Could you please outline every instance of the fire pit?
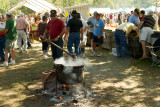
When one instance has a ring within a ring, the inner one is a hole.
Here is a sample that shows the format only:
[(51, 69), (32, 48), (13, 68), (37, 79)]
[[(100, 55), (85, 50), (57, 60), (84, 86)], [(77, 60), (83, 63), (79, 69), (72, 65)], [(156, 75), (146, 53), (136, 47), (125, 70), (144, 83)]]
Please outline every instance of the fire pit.
[[(77, 103), (82, 104), (86, 103), (86, 104), (88, 103), (84, 101), (87, 101), (92, 100), (95, 95), (91, 90), (81, 84), (72, 85), (68, 85), (59, 83), (58, 84), (57, 88), (55, 87), (52, 88), (48, 90), (43, 91), (43, 94), (48, 95), (51, 97), (50, 101), (52, 101), (56, 103), (57, 104), (68, 104)], [(57, 93), (56, 94), (56, 89), (59, 92)]]
[(82, 83), (84, 79), (84, 65), (86, 65), (87, 61), (83, 59), (77, 58), (76, 60), (70, 59), (66, 60), (65, 58), (61, 58), (57, 60), (55, 60), (56, 74), (56, 83), (53, 87), (48, 90), (44, 90), (43, 93), (43, 94), (51, 96), (50, 101), (56, 102), (54, 103), (61, 106), (73, 107), (71, 105), (77, 104), (81, 106), (85, 106), (94, 99), (95, 95), (92, 91), (83, 84)]
[(57, 78), (58, 82), (60, 82), (61, 84), (74, 85), (72, 84), (82, 83), (84, 79), (84, 65), (78, 66), (66, 66), (59, 64), (57, 65), (56, 66)]

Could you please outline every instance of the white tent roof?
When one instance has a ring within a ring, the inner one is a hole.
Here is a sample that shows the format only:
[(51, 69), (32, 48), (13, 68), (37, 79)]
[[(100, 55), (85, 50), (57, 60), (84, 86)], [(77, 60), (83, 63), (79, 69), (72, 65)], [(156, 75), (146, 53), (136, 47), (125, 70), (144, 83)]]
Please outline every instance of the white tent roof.
[(70, 11), (71, 13), (74, 9), (75, 10), (79, 13), (80, 13), (82, 17), (84, 20), (88, 20), (89, 14), (88, 15), (89, 12), (90, 4), (85, 4), (76, 6), (66, 7), (62, 9), (67, 13), (70, 14)]
[(28, 8), (29, 8), (37, 13), (39, 13), (49, 11), (53, 9), (61, 11), (59, 10), (61, 9), (48, 2), (44, 0), (23, 0), (23, 1), (17, 4), (8, 10), (8, 11), (12, 11), (17, 9), (18, 8), (22, 6), (24, 6)]
[(96, 11), (100, 13), (110, 13), (111, 9), (109, 8), (90, 8), (90, 13), (94, 13)]

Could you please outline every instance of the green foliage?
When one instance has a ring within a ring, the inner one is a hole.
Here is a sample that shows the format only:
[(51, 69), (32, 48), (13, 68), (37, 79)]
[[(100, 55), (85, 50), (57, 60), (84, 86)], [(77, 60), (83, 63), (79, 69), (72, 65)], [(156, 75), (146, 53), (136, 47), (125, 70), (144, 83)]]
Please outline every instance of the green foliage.
[[(74, 6), (78, 5), (87, 4), (87, 3), (91, 4), (92, 7), (105, 8), (109, 7), (110, 8), (114, 9), (125, 8), (129, 7), (130, 8), (134, 8), (132, 7), (137, 8), (135, 7), (141, 8), (143, 7), (144, 8), (148, 7), (152, 5), (154, 5), (155, 2), (159, 0), (45, 0), (47, 1), (54, 4), (55, 5), (61, 8), (66, 7)], [(12, 7), (18, 3), (22, 1), (23, 0), (0, 0), (0, 13), (4, 13), (11, 7)], [(15, 13), (21, 11), (22, 11), (26, 14), (31, 14), (35, 12), (25, 7), (20, 7), (22, 8), (17, 9)]]
[(56, 6), (63, 7), (67, 7), (79, 5), (83, 4), (87, 4), (88, 3), (92, 4), (92, 7), (106, 8), (107, 7), (114, 9), (125, 8), (129, 7), (130, 8), (136, 7), (140, 8), (144, 7), (142, 8), (146, 8), (152, 5), (154, 5), (154, 3), (158, 0), (52, 0), (52, 3), (56, 5)]
[(22, 11), (20, 12), (22, 12), (27, 15), (29, 14), (36, 13), (34, 11), (24, 6), (23, 6), (20, 8), (18, 9)]
[(7, 9), (8, 9), (10, 4), (9, 3), (7, 0), (0, 0), (0, 13), (6, 13)]

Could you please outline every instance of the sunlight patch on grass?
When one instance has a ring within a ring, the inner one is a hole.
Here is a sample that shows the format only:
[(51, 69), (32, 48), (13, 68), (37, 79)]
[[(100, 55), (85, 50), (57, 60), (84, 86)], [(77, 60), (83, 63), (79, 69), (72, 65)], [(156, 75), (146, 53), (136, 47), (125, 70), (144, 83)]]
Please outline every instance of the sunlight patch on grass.
[(105, 61), (107, 62), (102, 62), (94, 63), (90, 63), (90, 65), (102, 65), (111, 63), (111, 61)]
[(19, 91), (18, 91), (11, 89), (9, 90), (5, 90), (0, 92), (1, 94), (0, 100), (3, 100), (3, 104), (1, 105), (10, 105), (12, 107), (16, 107), (20, 106), (20, 103), (19, 102), (24, 100), (26, 97), (27, 96), (21, 93), (20, 95)]
[(129, 77), (125, 79), (121, 82), (116, 83), (115, 86), (115, 87), (119, 87), (128, 89), (135, 88), (140, 85), (140, 84), (131, 77)]
[(92, 73), (89, 72), (84, 72), (84, 75), (88, 75)]
[(5, 72), (9, 70), (16, 70), (20, 68), (23, 69), (28, 68), (28, 66), (30, 66), (39, 62), (39, 60), (36, 60), (32, 61), (19, 63), (13, 66), (3, 67), (2, 66), (0, 72)]
[(29, 58), (25, 59), (21, 59), (24, 61), (31, 61), (36, 59), (34, 58)]
[(41, 87), (42, 89), (42, 82), (40, 81), (38, 82), (35, 83), (37, 84), (32, 84), (27, 87), (30, 89), (35, 89)]
[(111, 71), (111, 69), (102, 69), (99, 71), (105, 71), (103, 72), (110, 71)]
[(94, 84), (93, 87), (106, 88), (111, 86), (115, 86), (113, 85), (115, 84), (106, 82), (101, 82), (98, 84)]
[(124, 74), (133, 73), (137, 71), (145, 71), (137, 68), (138, 67), (132, 66), (127, 69), (122, 73), (120, 74)]
[(129, 92), (133, 93), (139, 93), (144, 94), (145, 88), (135, 88), (131, 91)]
[[(18, 67), (24, 68), (28, 68), (29, 65), (32, 65), (39, 62), (38, 59), (37, 61), (33, 61), (20, 63), (16, 65), (13, 66), (13, 70), (15, 68), (20, 68)], [(12, 68), (11, 66), (10, 68)]]
[(149, 107), (145, 105), (146, 104), (140, 103), (135, 104), (133, 107)]
[(159, 96), (155, 98), (154, 97), (154, 101), (160, 101), (160, 96)]
[(125, 96), (122, 98), (126, 101), (130, 101), (136, 97), (134, 96)]

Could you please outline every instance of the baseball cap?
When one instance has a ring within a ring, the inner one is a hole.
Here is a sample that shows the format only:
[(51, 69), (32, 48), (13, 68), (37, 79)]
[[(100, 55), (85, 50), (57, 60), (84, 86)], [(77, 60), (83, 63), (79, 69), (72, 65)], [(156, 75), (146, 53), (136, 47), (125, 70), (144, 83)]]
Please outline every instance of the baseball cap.
[(8, 12), (5, 14), (11, 16), (13, 14), (10, 12)]
[(51, 10), (50, 13), (51, 14), (57, 15), (57, 11), (55, 10)]
[(78, 11), (74, 10), (73, 9), (72, 14), (76, 15), (74, 14), (77, 14), (77, 12)]
[(140, 12), (140, 11), (137, 7), (134, 11), (137, 12), (138, 15)]
[(57, 15), (57, 11), (55, 10), (51, 10), (50, 13), (50, 17), (55, 17)]
[(154, 12), (153, 11), (149, 11), (148, 15), (152, 15), (153, 17)]
[(96, 10), (93, 14), (94, 16), (98, 14), (98, 12)]

